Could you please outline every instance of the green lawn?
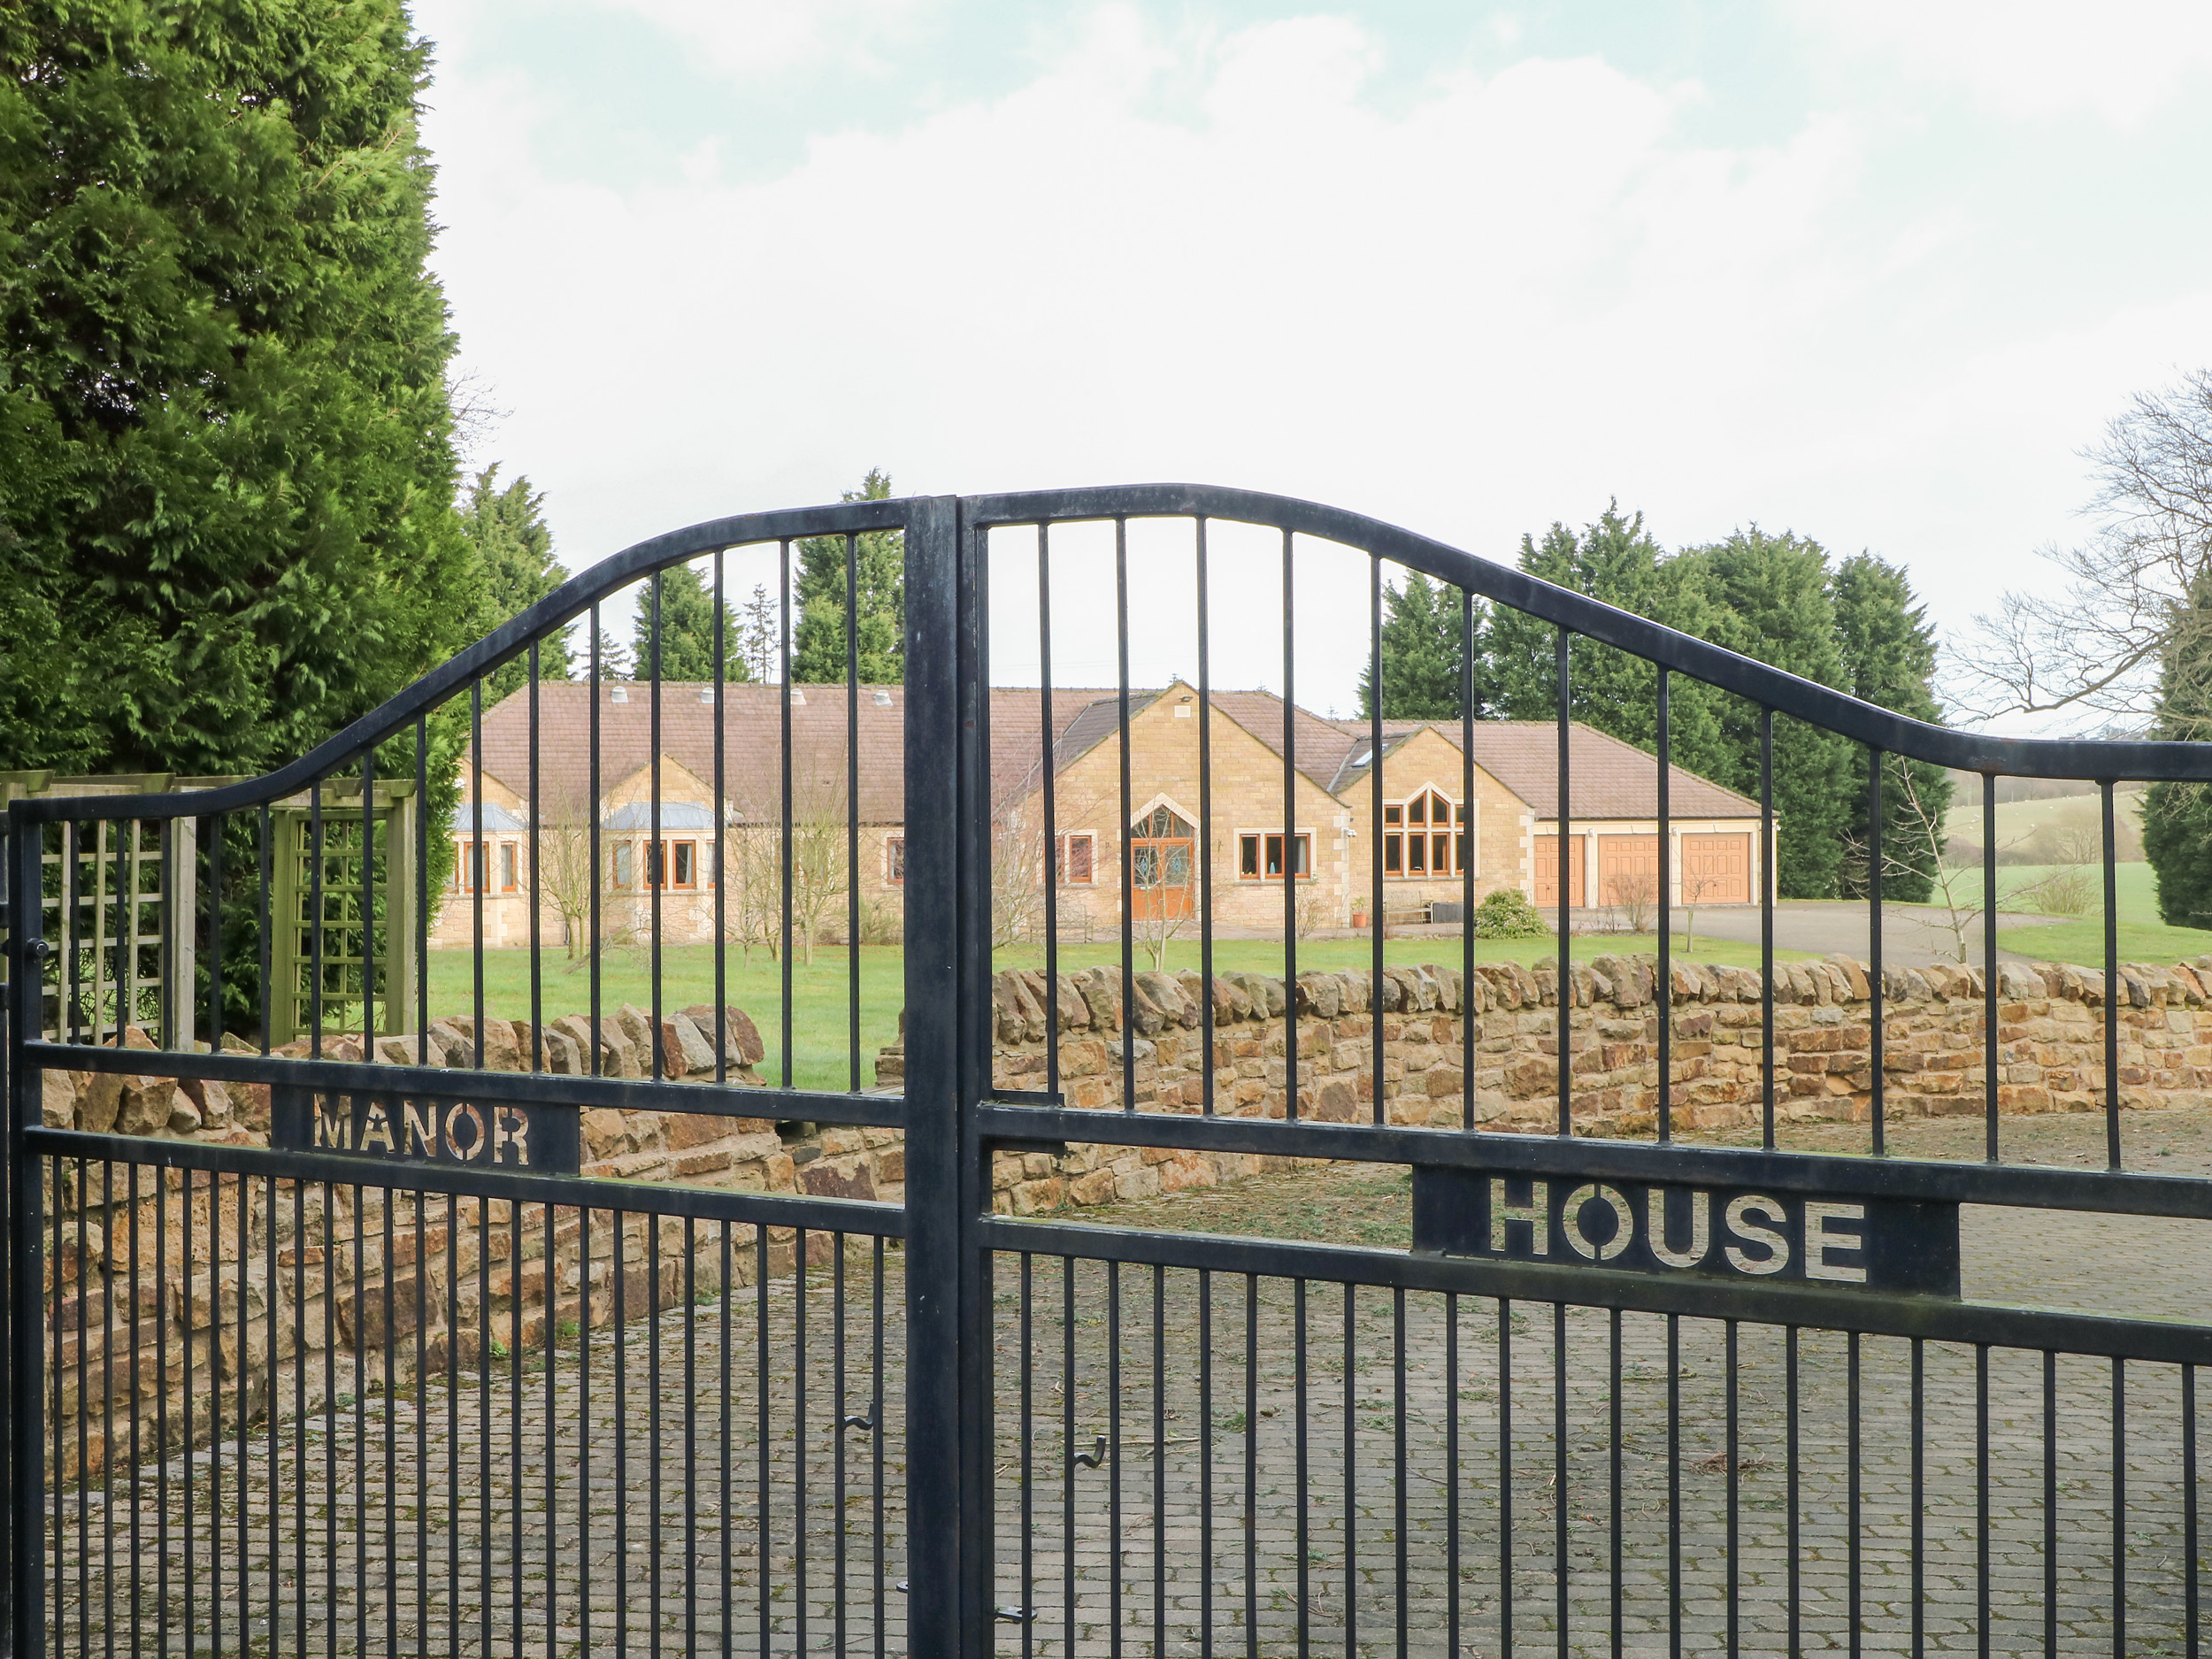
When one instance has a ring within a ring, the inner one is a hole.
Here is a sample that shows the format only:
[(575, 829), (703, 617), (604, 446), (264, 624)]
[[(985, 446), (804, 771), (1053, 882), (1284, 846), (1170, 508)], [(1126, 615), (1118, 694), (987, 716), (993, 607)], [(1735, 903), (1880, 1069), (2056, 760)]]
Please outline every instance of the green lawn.
[[(849, 1087), (849, 954), (843, 947), (820, 947), (810, 964), (795, 961), (793, 970), (793, 1086), (840, 1091)], [(903, 952), (896, 946), (860, 947), (861, 1085), (872, 1087), (876, 1051), (895, 1040), (903, 993)], [(724, 959), (726, 1001), (745, 1010), (758, 1026), (767, 1053), (760, 1072), (771, 1083), (781, 1081), (781, 965), (757, 949), (749, 964), (733, 948)], [(708, 946), (680, 946), (663, 951), (661, 1004), (664, 1011), (715, 1001), (715, 963)], [(483, 952), (486, 1010), (491, 1016), (526, 1019), (530, 1011), (530, 953), (526, 949), (492, 949)], [(591, 1011), (591, 980), (587, 964), (569, 963), (557, 947), (544, 954), (541, 993), (544, 1019)], [(601, 1008), (607, 1017), (626, 1002), (649, 1010), (652, 1004), (650, 960), (642, 952), (611, 951), (601, 963)], [(466, 950), (432, 950), (428, 955), (431, 1017), (465, 1013), (472, 1007), (472, 957)]]
[[(2099, 966), (2104, 959), (2102, 869), (2093, 865), (2001, 865), (1996, 872), (1999, 911), (2040, 914), (2050, 901), (2048, 879), (2078, 872), (2086, 893), (2086, 909), (2081, 915), (2048, 926), (2001, 928), (2000, 943), (2007, 950), (2039, 958)], [(2169, 926), (2159, 921), (2153, 871), (2147, 862), (2115, 864), (2119, 959), (2163, 964), (2212, 953), (2212, 932)], [(1959, 903), (1978, 908), (1982, 902), (1982, 873), (1978, 868), (1957, 871), (1951, 891)]]
[[(798, 1087), (841, 1090), (849, 1087), (849, 958), (844, 947), (825, 946), (793, 969), (792, 1083)], [(861, 1085), (872, 1087), (878, 1048), (895, 1041), (903, 994), (903, 950), (898, 946), (860, 947)], [(724, 956), (727, 1000), (748, 1012), (758, 1025), (767, 1053), (760, 1071), (771, 1083), (781, 1080), (781, 965), (757, 950), (749, 964), (733, 949)], [(493, 1017), (527, 1018), (530, 1010), (530, 956), (526, 949), (492, 949), (483, 954), (486, 1009)], [(664, 950), (661, 1001), (664, 1010), (714, 1001), (714, 955), (707, 946), (681, 946)], [(590, 977), (583, 964), (570, 964), (557, 948), (544, 954), (540, 993), (544, 1019), (590, 1012)], [(428, 958), (432, 1018), (466, 1013), (472, 1006), (472, 959), (465, 950), (433, 950)], [(613, 952), (601, 964), (601, 1010), (609, 1016), (625, 1002), (649, 1009), (653, 998), (649, 959), (641, 953)], [(1216, 969), (1280, 974), (1283, 964), (1280, 941), (1224, 940), (1215, 942)], [(1370, 964), (1371, 944), (1364, 938), (1301, 941), (1300, 969), (1359, 970)], [(1460, 962), (1461, 942), (1456, 937), (1386, 938), (1385, 961), (1394, 965)], [(1655, 952), (1655, 937), (1616, 934), (1573, 937), (1570, 949), (1578, 962), (1600, 955)], [(1554, 960), (1552, 937), (1511, 941), (1477, 941), (1479, 962)], [(1690, 952), (1676, 940), (1677, 954), (1701, 961), (1755, 967), (1757, 946), (1702, 941)], [(1066, 946), (1059, 955), (1062, 972), (1118, 963), (1117, 941)], [(1198, 968), (1200, 945), (1194, 937), (1171, 941), (1165, 965), (1171, 971)], [(1041, 968), (1041, 954), (1027, 950), (1000, 952), (999, 967)], [(1777, 950), (1779, 960), (1803, 959), (1805, 953)]]

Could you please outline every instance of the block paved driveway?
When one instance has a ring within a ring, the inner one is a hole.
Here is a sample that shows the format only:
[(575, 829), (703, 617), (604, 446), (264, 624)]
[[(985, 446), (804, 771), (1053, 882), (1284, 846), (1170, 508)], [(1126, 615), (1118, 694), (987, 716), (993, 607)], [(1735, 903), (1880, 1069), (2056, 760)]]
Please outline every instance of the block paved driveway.
[[(1628, 1315), (1615, 1333), (1606, 1314), (1479, 1301), (1339, 1287), (1213, 1277), (1203, 1309), (1196, 1274), (1079, 1264), (1070, 1326), (1064, 1264), (1039, 1258), (1029, 1286), (1026, 1379), (1020, 1262), (998, 1271), (1000, 1599), (1000, 1651), (1066, 1652), (1072, 1564), (1074, 1651), (1194, 1653), (1293, 1655), (1302, 1601), (1315, 1653), (1447, 1653), (1455, 1600), (1463, 1652), (1515, 1653), (1561, 1652), (1558, 1545), (1564, 1517), (1566, 1652), (1611, 1652), (1612, 1469), (1619, 1455), (1624, 1652), (1665, 1654), (1677, 1595), (1686, 1653), (1742, 1651), (1788, 1651), (1790, 1389), (1783, 1333), (1742, 1326), (1732, 1372), (1723, 1326), (1681, 1321)], [(873, 1425), (840, 1425), (832, 1276), (666, 1310), (580, 1354), (572, 1337), (549, 1374), (538, 1355), (388, 1403), (376, 1398), (236, 1443), (63, 1494), (47, 1559), (60, 1585), (56, 1652), (539, 1655), (903, 1650), (899, 1284), (888, 1256), (881, 1488)], [(2056, 1651), (2112, 1653), (2114, 1403), (2124, 1401), (2125, 1652), (2182, 1653), (2185, 1586), (2181, 1379), (2175, 1368), (2059, 1358), (2047, 1379), (2042, 1356), (1998, 1350), (1988, 1361), (1991, 1650), (2040, 1651), (2054, 1571)], [(1796, 1362), (1801, 1642), (1809, 1652), (1847, 1647), (1855, 1576), (1865, 1649), (1909, 1651), (1953, 1652), (1976, 1648), (1978, 1523), (1975, 1355), (1932, 1342), (1922, 1351), (1916, 1477), (1911, 1345), (1869, 1338), (1856, 1350), (1857, 1555), (1852, 1554), (1853, 1360), (1847, 1338), (1804, 1333)], [(1971, 1211), (1968, 1225), (1970, 1295), (2068, 1301), (2047, 1264), (2096, 1260), (2081, 1286), (2131, 1312), (2199, 1318), (2203, 1260), (2177, 1263), (2171, 1225)], [(875, 1339), (863, 1266), (847, 1282), (843, 1415), (871, 1417)], [(193, 1548), (180, 1535), (188, 1483), (196, 1519)], [(1105, 1435), (1100, 1468), (1070, 1464)], [(1018, 1433), (1025, 1385), (1033, 1432)]]

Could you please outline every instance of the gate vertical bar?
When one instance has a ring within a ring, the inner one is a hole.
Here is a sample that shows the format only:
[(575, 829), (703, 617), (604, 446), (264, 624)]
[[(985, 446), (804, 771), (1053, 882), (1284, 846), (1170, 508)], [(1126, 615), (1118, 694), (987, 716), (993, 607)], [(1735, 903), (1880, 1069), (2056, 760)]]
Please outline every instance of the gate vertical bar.
[(1868, 789), (1866, 809), (1868, 817), (1869, 1001), (1870, 1109), (1871, 1148), (1876, 1156), (1886, 1153), (1885, 1042), (1883, 1004), (1883, 898), (1882, 892), (1883, 835), (1883, 750), (1870, 749), (1868, 755)]
[(972, 1241), (979, 1160), (966, 1156), (970, 1111), (988, 1054), (973, 1052), (978, 1034), (964, 1007), (981, 941), (972, 940), (961, 886), (972, 840), (988, 832), (977, 756), (968, 739), (982, 694), (972, 584), (965, 583), (957, 499), (941, 496), (918, 502), (906, 534), (906, 760), (908, 841), (906, 1002), (909, 1010), (907, 1079), (908, 1532), (909, 1650), (921, 1659), (970, 1659), (988, 1650), (991, 1575), (987, 1340), (980, 1335), (980, 1258)]
[(1983, 890), (1984, 999), (1985, 1015), (1985, 1159), (1993, 1164), (2000, 1160), (2000, 1064), (1997, 886), (1995, 876), (1995, 773), (1985, 773), (1983, 778), (1985, 860)]
[[(0, 995), (0, 1083), (16, 1076), (14, 1035), (20, 1024), (12, 1018), (14, 1002), (35, 962), (36, 953), (27, 949), (24, 917), (36, 914), (42, 939), (42, 905), (29, 907), (15, 880), (16, 826), (0, 822), (0, 924), (5, 926), (5, 942), (0, 948), (8, 966), (5, 993)], [(12, 1446), (7, 1434), (0, 1433), (0, 1491), (8, 1494), (8, 1502), (0, 1502), (0, 1641), (10, 1654), (14, 1651), (15, 1583), (14, 1568), (16, 1544)], [(13, 1422), (13, 1301), (16, 1283), (11, 1274), (12, 1249), (0, 1261), (0, 1407), (9, 1410)], [(0, 1178), (0, 1235), (13, 1245), (12, 1181)], [(4, 1129), (8, 1171), (16, 1168), (12, 1126), (20, 1120), (10, 1094)], [(12, 913), (7, 902), (12, 893), (19, 896)]]
[[(15, 826), (0, 821), (0, 926), (5, 928), (5, 942), (0, 949), (8, 964), (5, 991), (0, 995), (0, 1085), (16, 1075), (13, 1034), (20, 1026), (12, 1017), (14, 1000), (35, 961), (36, 953), (26, 949), (25, 915), (36, 915), (42, 939), (42, 902), (33, 908), (14, 880)], [(10, 1494), (10, 1502), (0, 1502), (0, 1642), (13, 1652), (15, 1530), (12, 1448), (6, 1434), (0, 1432), (0, 1492)], [(12, 1410), (14, 1381), (12, 1341), (14, 1281), (9, 1266), (14, 1258), (12, 1249), (0, 1263), (0, 1406)], [(12, 1243), (12, 1195), (8, 1179), (0, 1177), (0, 1235)], [(12, 1125), (19, 1120), (10, 1096), (6, 1125), (0, 1128), (0, 1135), (12, 1134)], [(0, 1143), (10, 1147), (8, 1170), (14, 1170), (12, 1139)], [(10, 894), (19, 895), (12, 914), (7, 904)]]
[(1570, 648), (1568, 633), (1563, 628), (1555, 632), (1555, 653), (1557, 726), (1557, 917), (1556, 971), (1557, 1132), (1562, 1137), (1571, 1137), (1571, 1013), (1575, 995), (1571, 959), (1571, 855)]
[(1657, 1139), (1663, 1144), (1672, 1140), (1671, 1092), (1672, 964), (1671, 913), (1675, 878), (1671, 855), (1671, 683), (1669, 671), (1662, 666), (1656, 672), (1656, 747), (1657, 972), (1655, 978), (1657, 1069)]
[(42, 1532), (44, 1394), (42, 1301), (44, 1279), (39, 1170), (27, 1150), (26, 1133), (39, 1118), (42, 1071), (27, 1064), (23, 1045), (41, 1032), (42, 915), (42, 826), (30, 822), (19, 803), (12, 809), (7, 849), (12, 862), (6, 884), (16, 902), (10, 931), (10, 987), (13, 994), (8, 1034), (7, 1074), (11, 1094), (7, 1125), (9, 1310), (8, 1447), (9, 1651), (13, 1659), (41, 1659), (45, 1651), (45, 1593)]
[(2109, 779), (2100, 781), (2102, 874), (2103, 878), (2103, 943), (2104, 1107), (2106, 1115), (2108, 1168), (2116, 1172), (2122, 1168), (2120, 1115), (2119, 1019), (2116, 997), (2120, 983), (2117, 959), (2117, 911), (2114, 783)]

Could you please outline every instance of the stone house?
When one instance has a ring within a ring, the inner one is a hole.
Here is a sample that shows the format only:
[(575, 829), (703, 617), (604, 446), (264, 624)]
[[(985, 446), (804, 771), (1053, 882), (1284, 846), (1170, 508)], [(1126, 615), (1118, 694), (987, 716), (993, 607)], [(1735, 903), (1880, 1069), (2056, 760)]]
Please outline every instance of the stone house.
[[(1118, 930), (1125, 841), (1136, 920), (1171, 924), (1194, 910), (1202, 870), (1210, 862), (1215, 926), (1227, 933), (1279, 933), (1291, 910), (1302, 929), (1343, 927), (1371, 902), (1371, 792), (1381, 789), (1386, 920), (1416, 919), (1463, 896), (1463, 871), (1472, 866), (1476, 895), (1510, 887), (1548, 907), (1558, 900), (1556, 730), (1549, 722), (1478, 722), (1471, 795), (1455, 722), (1386, 722), (1379, 768), (1366, 722), (1328, 719), (1261, 690), (1213, 692), (1203, 741), (1211, 775), (1202, 788), (1199, 694), (1183, 681), (1129, 693), (1129, 811), (1121, 823), (1120, 694), (1100, 688), (1055, 688), (1049, 700), (1052, 847), (1046, 847), (1046, 697), (1035, 687), (995, 688), (988, 712), (999, 869), (993, 898), (1002, 933), (1025, 935), (1043, 926), (1043, 872), (1056, 872), (1055, 903), (1063, 936)], [(845, 864), (856, 846), (862, 937), (894, 928), (904, 879), (902, 687), (798, 686), (726, 686), (718, 728), (711, 685), (663, 683), (657, 717), (649, 685), (616, 681), (597, 687), (595, 774), (593, 688), (580, 683), (542, 684), (535, 756), (542, 940), (550, 949), (583, 927), (595, 884), (603, 937), (648, 927), (657, 895), (663, 938), (680, 942), (712, 939), (718, 895), (726, 936), (764, 938), (781, 925), (785, 728), (788, 719), (792, 887), (803, 925), (821, 938), (844, 938), (849, 919)], [(483, 847), (475, 848), (471, 764), (451, 827), (457, 855), (432, 942), (465, 946), (472, 937), (480, 883), (487, 945), (526, 943), (533, 754), (527, 694), (516, 693), (483, 715)], [(1570, 902), (1647, 910), (1655, 902), (1658, 791), (1652, 757), (1578, 723), (1571, 727)], [(1747, 903), (1758, 892), (1758, 808), (1746, 797), (1675, 767), (1670, 787), (1675, 902)], [(651, 833), (657, 755), (660, 812), (659, 845)]]

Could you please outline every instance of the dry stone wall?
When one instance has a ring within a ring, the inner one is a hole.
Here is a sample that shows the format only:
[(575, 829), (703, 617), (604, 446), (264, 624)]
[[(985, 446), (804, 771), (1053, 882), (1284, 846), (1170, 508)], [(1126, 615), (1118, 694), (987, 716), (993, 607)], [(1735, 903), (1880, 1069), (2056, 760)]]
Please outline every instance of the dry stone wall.
[[(558, 1211), (549, 1260), (542, 1209), (524, 1205), (518, 1241), (507, 1203), (390, 1196), (393, 1245), (384, 1249), (385, 1196), (349, 1191), (140, 1168), (134, 1202), (127, 1168), (69, 1164), (48, 1183), (47, 1286), (65, 1468), (99, 1468), (109, 1446), (155, 1449), (157, 1363), (165, 1354), (167, 1433), (185, 1436), (183, 1349), (193, 1351), (194, 1435), (265, 1411), (382, 1386), (385, 1335), (392, 1336), (395, 1386), (414, 1373), (482, 1364), (485, 1338), (529, 1349), (615, 1317), (612, 1220), (596, 1217), (588, 1254), (576, 1213)], [(1056, 1025), (1063, 1091), (1073, 1107), (1110, 1109), (1125, 1100), (1125, 1058), (1141, 1108), (1198, 1112), (1210, 1076), (1217, 1111), (1259, 1118), (1285, 1116), (1289, 998), (1296, 996), (1301, 1116), (1325, 1121), (1365, 1120), (1372, 1112), (1374, 1016), (1365, 974), (1261, 975), (1138, 974), (1126, 1011), (1118, 972), (1100, 968), (1058, 978), (1010, 972), (995, 980), (995, 1079), (1002, 1088), (1043, 1088)], [(1444, 964), (1387, 970), (1381, 988), (1384, 1115), (1394, 1124), (1548, 1131), (1555, 1125), (1559, 986), (1553, 968), (1484, 964), (1469, 981)], [(795, 1125), (752, 1117), (597, 1110), (582, 1114), (585, 1174), (898, 1202), (904, 1153), (897, 1131)], [(1999, 1105), (2008, 1112), (2086, 1110), (2102, 1106), (2104, 1008), (2102, 974), (2063, 964), (2002, 964), (1999, 980)], [(1574, 1118), (1587, 1133), (1647, 1134), (1656, 1111), (1656, 964), (1613, 956), (1574, 970), (1568, 985)], [(1864, 965), (1837, 958), (1777, 968), (1776, 1046), (1785, 1118), (1863, 1119), (1871, 1102), (1870, 997)], [(1888, 972), (1885, 979), (1886, 1100), (1893, 1117), (1979, 1111), (1985, 1003), (1978, 971), (1939, 967)], [(1678, 963), (1671, 984), (1676, 1124), (1686, 1132), (1756, 1122), (1761, 1102), (1761, 980), (1748, 970)], [(2212, 1101), (2212, 957), (2191, 964), (2124, 967), (2117, 1005), (2124, 1107), (2201, 1105)], [(1020, 1215), (1125, 1201), (1243, 1179), (1294, 1160), (1074, 1143), (1059, 1151), (1002, 1151), (994, 1171), (994, 1208)], [(49, 1125), (246, 1147), (267, 1143), (266, 1089), (143, 1076), (56, 1071), (43, 1079)], [(761, 1039), (741, 1010), (687, 1009), (662, 1020), (627, 1006), (602, 1024), (602, 1071), (618, 1077), (649, 1076), (657, 1042), (665, 1076), (711, 1080), (718, 1042), (733, 1087), (757, 1087)], [(624, 1221), (624, 1313), (675, 1302), (686, 1284), (680, 1224), (661, 1223), (656, 1273), (645, 1217)], [(470, 1068), (476, 1063), (476, 1027), (461, 1018), (437, 1021), (422, 1038), (325, 1038), (325, 1057)], [(543, 1039), (549, 1070), (588, 1073), (591, 1029), (573, 1018), (550, 1022)], [(481, 1038), (488, 1068), (525, 1070), (534, 1045), (528, 1025), (488, 1019)], [(721, 1287), (719, 1237), (701, 1228), (693, 1294)], [(770, 1272), (789, 1272), (797, 1240), (786, 1230), (770, 1234)], [(879, 1085), (900, 1085), (904, 1055), (895, 1044), (878, 1058)], [(734, 1254), (737, 1282), (749, 1282), (757, 1258), (749, 1248)], [(1211, 995), (1214, 1048), (1206, 1051), (1202, 997)], [(1472, 1077), (1463, 1068), (1468, 1021), (1475, 1025)]]
[[(1125, 1100), (1125, 1040), (1141, 1109), (1199, 1111), (1210, 1071), (1217, 1113), (1279, 1118), (1286, 1111), (1288, 987), (1277, 977), (1218, 973), (1211, 988), (1214, 1050), (1206, 1053), (1199, 975), (1138, 973), (1125, 1032), (1119, 971), (1095, 967), (1047, 983), (1040, 972), (1002, 972), (995, 982), (995, 1076), (1002, 1087), (1040, 1090), (1046, 1086), (1048, 1031), (1057, 1021), (1062, 1090), (1071, 1107), (1113, 1107)], [(1548, 1131), (1556, 1126), (1558, 983), (1555, 967), (1486, 963), (1464, 987), (1458, 968), (1437, 964), (1386, 970), (1381, 987), (1384, 1113), (1391, 1124)], [(2059, 964), (2002, 964), (1998, 971), (1999, 1105), (2007, 1112), (2085, 1111), (2103, 1106), (2103, 974)], [(1579, 1132), (1633, 1137), (1654, 1132), (1658, 1107), (1656, 959), (1604, 956), (1571, 971), (1569, 990), (1571, 1111)], [(1777, 966), (1774, 988), (1778, 1111), (1784, 1119), (1863, 1120), (1871, 1110), (1871, 1000), (1866, 964), (1842, 956)], [(1942, 965), (1884, 974), (1885, 1105), (1892, 1118), (1981, 1111), (1985, 1003), (1980, 970)], [(1673, 1122), (1686, 1133), (1756, 1123), (1763, 1102), (1762, 976), (1746, 968), (1675, 963), (1671, 990)], [(2212, 1103), (2212, 956), (2188, 964), (2122, 966), (2117, 1013), (2124, 1108)], [(1072, 1144), (1064, 1156), (1002, 1155), (996, 1174), (995, 1207), (1018, 1213), (1138, 1199), (1252, 1175), (1288, 1160)], [(1368, 974), (1301, 974), (1296, 985), (1300, 1116), (1322, 1121), (1365, 1121), (1372, 1116), (1375, 1079)], [(879, 1077), (895, 1081), (903, 1060), (895, 1047), (879, 1059)], [(1468, 1021), (1475, 1025), (1472, 1076), (1464, 1070)]]

